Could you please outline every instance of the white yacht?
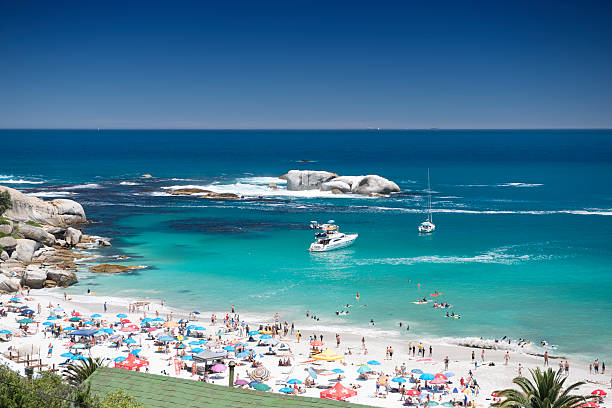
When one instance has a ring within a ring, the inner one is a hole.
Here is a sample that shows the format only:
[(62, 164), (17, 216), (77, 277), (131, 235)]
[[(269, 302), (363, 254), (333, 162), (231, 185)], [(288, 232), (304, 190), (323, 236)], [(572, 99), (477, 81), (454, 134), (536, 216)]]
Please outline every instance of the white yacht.
[(427, 220), (423, 222), (419, 225), (418, 230), (421, 233), (431, 233), (435, 230), (436, 226), (432, 223), (431, 200), (431, 189), (430, 185), (429, 168), (428, 171), (428, 215)]
[(315, 234), (315, 241), (310, 246), (309, 250), (312, 252), (321, 252), (334, 250), (344, 248), (352, 245), (357, 238), (359, 234), (346, 234), (339, 232), (337, 225), (328, 223), (326, 224), (321, 224), (320, 227), (321, 232)]

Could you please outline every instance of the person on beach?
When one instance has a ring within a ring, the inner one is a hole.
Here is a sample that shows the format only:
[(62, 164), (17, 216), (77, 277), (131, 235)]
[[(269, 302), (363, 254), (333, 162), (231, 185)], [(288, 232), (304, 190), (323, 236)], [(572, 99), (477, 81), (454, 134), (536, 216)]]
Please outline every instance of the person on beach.
[(565, 373), (567, 377), (569, 375), (569, 371), (570, 365), (569, 367), (569, 363), (566, 359), (564, 367), (565, 369)]
[(449, 363), (449, 358), (447, 355), (444, 359), (445, 369), (445, 371), (448, 371)]
[(337, 347), (339, 347), (341, 342), (340, 337), (340, 335), (336, 333), (336, 339)]
[(484, 347), (481, 352), (481, 362), (484, 363), (485, 361), (485, 352)]
[(366, 346), (365, 345), (365, 337), (362, 337), (361, 344), (362, 342), (362, 347), (364, 350)]
[(475, 352), (473, 351), (472, 350), (471, 357), (472, 362), (474, 362), (475, 358)]
[(518, 367), (518, 376), (521, 377), (522, 377), (522, 366), (519, 362)]
[(547, 349), (544, 354), (544, 365), (547, 366), (549, 365), (549, 357)]
[(509, 365), (508, 364), (510, 357), (509, 352), (506, 352), (504, 359), (505, 359), (505, 365)]
[(432, 354), (433, 350), (431, 344), (429, 347), (429, 357), (432, 357)]
[(389, 359), (391, 359), (392, 361), (394, 351), (392, 347), (390, 345), (389, 348)]
[(605, 363), (606, 362), (602, 361), (601, 368), (601, 374), (604, 375), (605, 373)]
[(298, 344), (299, 343), (302, 335), (301, 334), (299, 330), (298, 330), (296, 335), (297, 339)]

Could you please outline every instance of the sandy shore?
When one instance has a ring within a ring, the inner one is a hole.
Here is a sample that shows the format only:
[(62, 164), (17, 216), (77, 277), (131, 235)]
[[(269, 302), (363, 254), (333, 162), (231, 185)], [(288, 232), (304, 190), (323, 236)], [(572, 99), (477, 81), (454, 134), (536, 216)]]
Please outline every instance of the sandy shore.
[[(520, 365), (525, 376), (529, 368), (544, 367), (544, 358), (517, 351), (511, 351), (508, 366), (504, 362), (506, 350), (485, 350), (483, 363), (480, 349), (444, 344), (430, 340), (422, 343), (426, 349), (425, 357), (413, 356), (408, 350), (410, 344), (418, 346), (419, 340), (412, 341), (377, 330), (364, 330), (362, 336), (350, 332), (340, 332), (340, 346), (336, 345), (336, 333), (316, 329), (316, 325), (306, 320), (296, 323), (296, 331), (301, 331), (302, 339), (298, 344), (295, 333), (282, 340), (290, 345), (292, 356), (292, 367), (278, 367), (278, 357), (264, 355), (260, 360), (273, 374), (267, 383), (275, 393), (290, 379), (306, 380), (308, 367), (329, 369), (338, 368), (344, 371), (342, 382), (344, 386), (357, 385), (358, 394), (348, 401), (377, 406), (401, 406), (400, 395), (393, 392), (376, 395), (376, 374), (365, 381), (357, 379), (360, 365), (373, 359), (381, 363), (370, 367), (374, 370), (395, 377), (395, 369), (405, 365), (408, 371), (415, 369), (434, 374), (446, 371), (443, 361), (447, 355), (449, 359), (448, 370), (455, 374), (450, 380), (451, 394), (444, 396), (435, 393), (435, 401), (463, 400), (465, 393), (451, 393), (455, 387), (460, 391), (459, 383), (461, 378), (467, 378), (471, 370), (481, 390), (477, 395), (468, 395), (479, 406), (488, 406), (492, 401), (491, 392), (510, 387)], [(63, 291), (56, 289), (43, 289), (32, 293), (24, 303), (36, 311), (40, 303), (41, 313), (35, 315), (34, 320), (44, 322), (49, 315), (49, 304), (63, 308), (68, 315), (75, 310), (87, 317), (97, 313), (102, 315), (101, 321), (118, 322), (117, 314), (124, 313), (135, 324), (144, 316), (155, 317), (156, 311), (164, 320), (171, 316), (174, 321), (188, 317), (188, 312), (162, 305), (160, 301), (153, 301), (142, 310), (130, 314), (128, 306), (139, 299), (116, 298), (96, 295), (71, 295), (71, 300), (64, 300)], [(33, 344), (41, 350), (36, 357), (41, 359), (43, 364), (57, 365), (66, 359), (59, 355), (69, 351), (66, 337), (52, 338), (41, 331), (47, 326), (31, 324), (31, 330), (39, 332), (31, 336), (17, 338), (0, 344), (0, 352), (7, 353), (9, 347), (26, 349)], [(198, 379), (185, 369), (176, 375), (174, 364), (175, 349), (170, 355), (159, 353), (145, 334), (138, 333), (132, 336), (136, 341), (135, 347), (142, 348), (140, 355), (150, 361), (149, 372), (157, 374), (164, 372), (181, 378)], [(609, 389), (611, 382), (610, 375), (589, 374), (588, 364), (570, 359), (569, 382), (588, 381), (580, 390), (586, 394), (598, 388)], [(326, 346), (336, 353), (344, 355), (344, 361), (300, 364), (309, 359), (309, 337), (315, 334), (319, 339), (322, 334)], [(125, 345), (118, 350), (102, 342), (83, 354), (113, 359), (119, 356), (126, 356), (128, 351)], [(223, 325), (221, 321), (228, 311), (219, 311), (215, 313), (219, 320), (214, 327), (210, 320), (211, 312), (203, 312), (197, 316), (197, 324), (207, 328), (206, 334), (213, 337)], [(237, 310), (241, 321), (247, 321), (253, 331), (261, 324), (273, 323), (273, 316), (266, 318), (249, 314), (245, 311)], [(0, 320), (0, 329), (18, 331), (17, 314), (11, 313)], [(333, 385), (336, 377), (320, 375), (316, 381), (317, 385)], [(248, 364), (236, 368), (237, 378), (248, 379), (246, 371), (251, 369)], [(247, 339), (236, 334), (221, 336), (224, 342)], [(209, 382), (228, 385), (227, 372)], [(320, 389), (308, 388), (304, 396), (319, 397)], [(393, 359), (386, 359), (385, 350), (389, 345), (394, 349)], [(23, 370), (23, 365), (2, 360), (14, 368)], [(551, 357), (550, 363), (556, 370), (559, 360)], [(47, 347), (53, 343), (53, 354), (48, 358)], [(12, 296), (4, 294), (0, 299), (6, 303)], [(362, 345), (362, 337), (365, 339), (365, 351)], [(107, 305), (107, 312), (103, 312), (105, 301)], [(472, 359), (473, 351), (477, 365)], [(415, 386), (407, 382), (406, 387)], [(267, 347), (256, 350), (266, 351)], [(126, 338), (128, 333), (122, 333)]]

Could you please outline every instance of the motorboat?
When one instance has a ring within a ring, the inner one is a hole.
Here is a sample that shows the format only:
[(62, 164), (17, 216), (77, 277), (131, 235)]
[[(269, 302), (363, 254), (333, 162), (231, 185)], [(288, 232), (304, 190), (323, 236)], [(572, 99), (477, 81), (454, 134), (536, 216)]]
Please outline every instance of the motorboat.
[(419, 225), (418, 230), (421, 233), (431, 233), (435, 230), (436, 226), (432, 222), (431, 199), (431, 189), (430, 185), (429, 168), (428, 171), (428, 209), (427, 213), (428, 215), (427, 220), (423, 222)]
[(327, 223), (319, 225), (321, 232), (315, 233), (315, 241), (310, 246), (309, 250), (312, 252), (323, 252), (344, 248), (353, 244), (358, 237), (358, 234), (347, 234), (340, 232), (337, 225)]

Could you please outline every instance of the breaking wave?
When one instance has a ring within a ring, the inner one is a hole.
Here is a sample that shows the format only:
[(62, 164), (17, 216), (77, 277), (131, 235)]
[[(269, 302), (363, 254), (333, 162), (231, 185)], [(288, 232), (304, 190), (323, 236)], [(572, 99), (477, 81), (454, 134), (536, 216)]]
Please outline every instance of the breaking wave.
[(78, 193), (67, 191), (42, 191), (40, 192), (36, 192), (26, 193), (26, 195), (36, 197), (52, 197), (50, 198), (57, 197), (64, 197), (78, 194)]

